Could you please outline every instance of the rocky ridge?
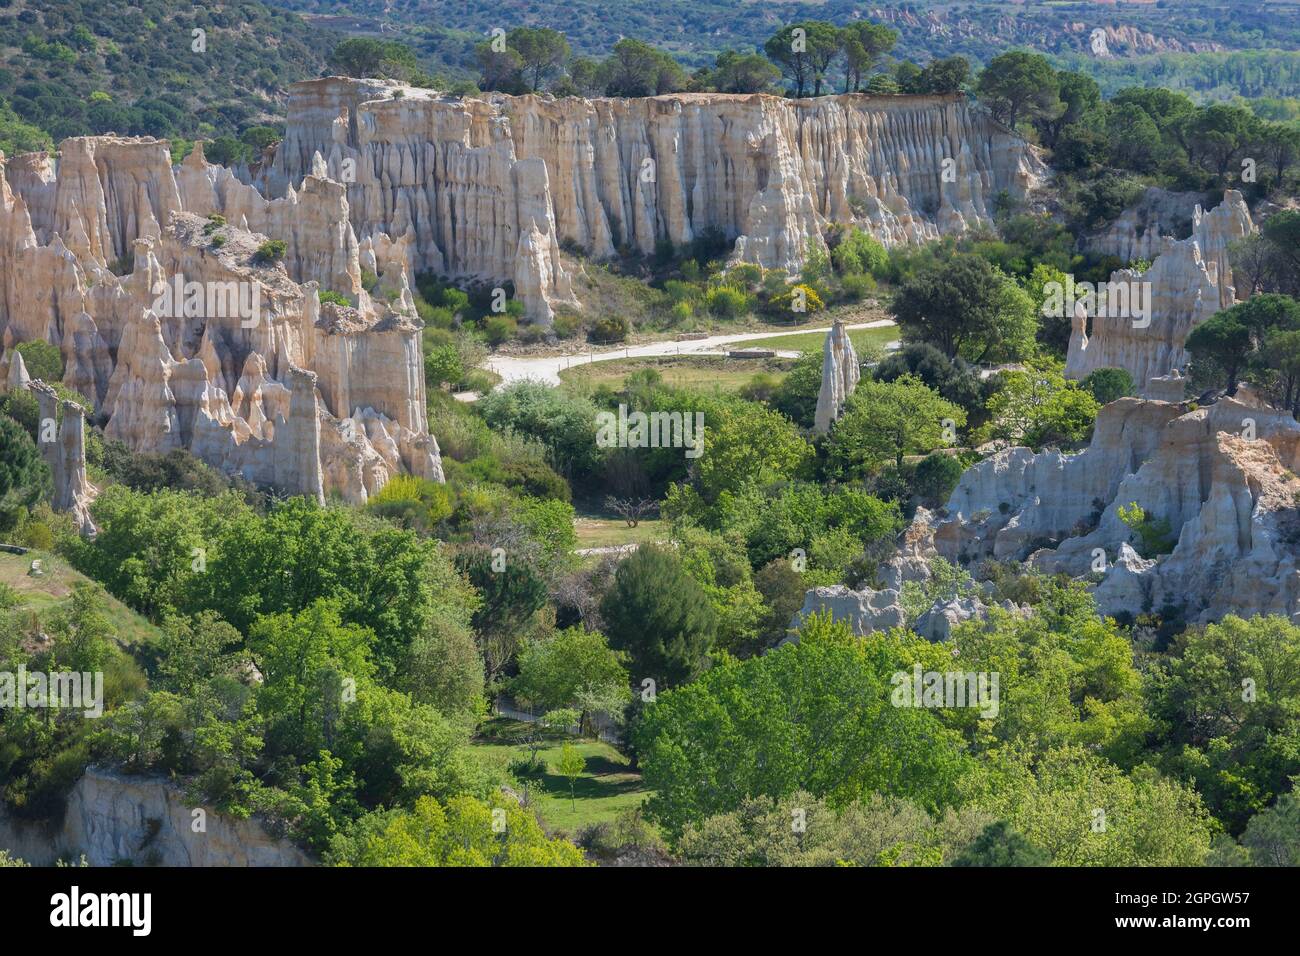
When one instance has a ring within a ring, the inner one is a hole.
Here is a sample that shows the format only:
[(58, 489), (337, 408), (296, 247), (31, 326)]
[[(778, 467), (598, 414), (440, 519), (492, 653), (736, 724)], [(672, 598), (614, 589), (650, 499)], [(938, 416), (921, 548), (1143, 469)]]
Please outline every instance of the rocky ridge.
[[(155, 139), (106, 136), (66, 139), (56, 161), (42, 155), (17, 157), (0, 171), (0, 345), (10, 370), (14, 345), (40, 339), (61, 346), (65, 361), (64, 383), (89, 399), (106, 434), (137, 451), (163, 452), (183, 447), (217, 468), (282, 492), (363, 503), (398, 472), (442, 481), (440, 453), (427, 425), (420, 333), (405, 269), (385, 248), (356, 242), (343, 186), (327, 178), (319, 161), (286, 196), (268, 201), (223, 168), (206, 163), (200, 146), (174, 168), (168, 143)], [(377, 271), (386, 298), (374, 299), (359, 282), (363, 261)], [(271, 236), (285, 242), (283, 262), (261, 252)], [(325, 288), (348, 300), (348, 307), (319, 298)]]
[(1046, 170), (1030, 146), (960, 96), (831, 96), (797, 101), (772, 96), (695, 93), (631, 99), (488, 95), (461, 99), (388, 81), (330, 77), (297, 84), (291, 89), (286, 136), (255, 181), (266, 195), (281, 196), (311, 170), (319, 153), (333, 177), (345, 182), (355, 234), (380, 246), (400, 241), (409, 266), (465, 280), (512, 284), (534, 320), (548, 322), (556, 306), (577, 304), (558, 250), (570, 243), (598, 260), (629, 250), (649, 255), (664, 241), (679, 246), (713, 233), (734, 242), (733, 259), (794, 272), (812, 249), (825, 247), (821, 234), (830, 222), (857, 223), (887, 244), (922, 241), (991, 222), (992, 202), (1002, 190), (1022, 197), (1040, 182)]
[[(1126, 269), (1112, 273), (1110, 283), (1141, 296), (1150, 312), (1140, 317), (1116, 306), (1118, 301), (1108, 303), (1105, 316), (1095, 304), (1091, 316), (1083, 301), (1076, 302), (1065, 370), (1068, 377), (1081, 379), (1098, 368), (1113, 367), (1129, 370), (1141, 395), (1153, 396), (1152, 380), (1184, 367), (1188, 360), (1184, 345), (1192, 329), (1218, 311), (1236, 302), (1228, 250), (1231, 243), (1253, 232), (1254, 226), (1243, 196), (1235, 190), (1225, 190), (1223, 203), (1206, 213), (1198, 204), (1193, 211), (1192, 235), (1183, 240), (1162, 239), (1163, 250), (1145, 272)], [(1167, 383), (1156, 383), (1154, 387), (1167, 396)]]

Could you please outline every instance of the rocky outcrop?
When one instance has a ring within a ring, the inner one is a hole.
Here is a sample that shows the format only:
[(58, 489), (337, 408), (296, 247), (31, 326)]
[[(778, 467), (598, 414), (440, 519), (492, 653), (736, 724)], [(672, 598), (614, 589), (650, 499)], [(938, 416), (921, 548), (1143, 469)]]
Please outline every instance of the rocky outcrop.
[(1126, 209), (1102, 230), (1081, 239), (1080, 247), (1096, 255), (1109, 255), (1130, 263), (1137, 260), (1152, 261), (1169, 250), (1175, 242), (1190, 235), (1193, 227), (1195, 210), (1202, 202), (1205, 194), (1198, 192), (1175, 192), (1152, 186), (1147, 188), (1138, 201)]
[(843, 585), (813, 588), (805, 594), (804, 605), (789, 624), (794, 633), (786, 640), (798, 642), (797, 630), (805, 619), (816, 613), (830, 613), (833, 620), (848, 622), (855, 634), (864, 635), (879, 630), (905, 626), (906, 616), (901, 604), (901, 592), (891, 589), (878, 590), (870, 588), (855, 590)]
[[(1184, 405), (1122, 398), (1101, 410), (1090, 447), (1075, 455), (1018, 448), (1002, 451), (971, 468), (962, 477), (933, 533), (934, 548), (944, 557), (972, 567), (980, 558), (1023, 559), (1046, 571), (1097, 577), (1096, 596), (1102, 613), (1135, 615), (1171, 606), (1183, 612), (1189, 622), (1215, 620), (1226, 614), (1282, 613), (1300, 621), (1300, 516), (1295, 509), (1300, 486), (1300, 426), (1290, 414), (1228, 398), (1190, 412)], [(1119, 508), (1137, 504), (1152, 522), (1167, 523), (1172, 550), (1143, 558), (1135, 551), (1142, 538), (1120, 517)]]
[(331, 77), (297, 84), (291, 89), (286, 136), (258, 183), (267, 195), (280, 196), (315, 168), (319, 154), (332, 178), (344, 180), (355, 234), (378, 244), (408, 236), (412, 265), (455, 278), (513, 284), (531, 316), (546, 322), (557, 303), (573, 303), (571, 280), (559, 258), (560, 242), (572, 243), (598, 259), (629, 249), (650, 255), (662, 241), (680, 245), (714, 232), (734, 242), (734, 259), (794, 271), (812, 248), (824, 248), (822, 233), (829, 222), (857, 223), (888, 244), (922, 241), (991, 221), (991, 203), (1002, 190), (1023, 197), (1045, 173), (1031, 147), (959, 96), (837, 96), (795, 101), (766, 95), (679, 94), (641, 99), (594, 99), (491, 95), (462, 99), (386, 81)]
[(161, 779), (131, 776), (90, 768), (71, 790), (63, 820), (51, 825), (28, 822), (0, 812), (0, 847), (36, 866), (49, 866), (61, 859), (78, 860), (83, 854), (90, 866), (141, 865), (181, 867), (200, 866), (310, 866), (315, 862), (295, 845), (271, 837), (256, 820), (229, 817), (212, 810), (187, 806), (179, 789)]
[[(1110, 275), (1111, 293), (1104, 309), (1098, 304), (1091, 315), (1083, 308), (1075, 309), (1065, 375), (1080, 379), (1098, 368), (1113, 367), (1129, 370), (1142, 396), (1150, 394), (1149, 380), (1186, 365), (1188, 358), (1184, 346), (1192, 329), (1218, 311), (1236, 302), (1228, 250), (1229, 244), (1249, 234), (1254, 227), (1242, 194), (1226, 189), (1222, 204), (1205, 214), (1198, 205), (1194, 211), (1192, 236), (1184, 240), (1170, 242), (1145, 273), (1124, 269)], [(1120, 307), (1118, 291), (1130, 297), (1138, 296), (1147, 311), (1139, 315), (1137, 309)]]
[(37, 396), (40, 417), (39, 446), (52, 478), (53, 490), (51, 505), (56, 511), (69, 513), (83, 535), (92, 535), (96, 530), (90, 514), (90, 506), (98, 492), (87, 479), (85, 448), (85, 415), (82, 406), (73, 401), (61, 400), (53, 388), (36, 380), (28, 386)]
[(35, 396), (38, 406), (37, 443), (52, 480), (51, 506), (57, 511), (70, 513), (80, 533), (92, 536), (96, 531), (89, 509), (98, 491), (87, 479), (85, 449), (85, 410), (76, 402), (61, 399), (54, 388), (38, 380), (33, 381), (28, 376), (22, 354), (15, 349), (11, 349), (0, 357), (0, 393), (12, 390), (28, 390)]
[(828, 432), (832, 423), (842, 414), (849, 397), (856, 388), (860, 378), (860, 369), (855, 349), (841, 320), (837, 318), (827, 335), (824, 345), (822, 379), (815, 412), (814, 431), (821, 433)]
[[(200, 146), (175, 168), (165, 141), (111, 136), (73, 138), (62, 143), (58, 162), (22, 157), (9, 164), (20, 172), (12, 184), (0, 174), (0, 361), (11, 384), (26, 375), (14, 345), (40, 339), (62, 347), (66, 384), (88, 398), (105, 433), (138, 451), (188, 450), (217, 468), (286, 493), (363, 503), (398, 472), (443, 480), (439, 449), (428, 433), (420, 331), (399, 242), (367, 250), (381, 280), (374, 296), (361, 285), (361, 247), (352, 229), (345, 187), (327, 176), (321, 159), (282, 197), (268, 200), (224, 168), (206, 163)], [(67, 469), (70, 483), (57, 495), (76, 511), (85, 500), (84, 467)], [(259, 251), (272, 238), (286, 243), (279, 262)], [(78, 446), (78, 416), (74, 416), (66, 442)], [(322, 304), (320, 289), (336, 293)]]

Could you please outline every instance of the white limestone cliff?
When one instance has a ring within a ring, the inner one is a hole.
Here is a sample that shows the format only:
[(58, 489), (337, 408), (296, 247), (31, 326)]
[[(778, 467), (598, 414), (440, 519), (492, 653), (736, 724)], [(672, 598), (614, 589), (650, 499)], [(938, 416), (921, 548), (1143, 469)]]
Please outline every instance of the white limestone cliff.
[[(324, 176), (320, 163), (288, 196), (268, 201), (225, 169), (207, 164), (199, 147), (178, 168), (171, 165), (169, 143), (151, 138), (80, 137), (63, 142), (58, 159), (21, 157), (0, 166), (0, 365), (11, 388), (25, 385), (26, 370), (14, 345), (38, 339), (60, 346), (65, 362), (64, 383), (88, 398), (105, 433), (137, 451), (189, 450), (212, 466), (282, 492), (363, 503), (398, 472), (442, 481), (439, 447), (428, 431), (419, 324), (405, 271), (392, 265), (397, 244), (384, 245), (384, 298), (373, 297), (360, 286), (360, 246), (352, 230), (344, 187)], [(83, 466), (55, 496), (79, 516), (88, 499)], [(282, 238), (287, 247), (283, 262), (263, 262), (257, 251), (270, 238)], [(320, 301), (320, 287), (343, 295), (352, 306)], [(12, 165), (21, 172), (14, 184), (3, 173)], [(67, 441), (76, 444), (76, 415)], [(348, 441), (331, 441), (340, 428)]]
[[(1170, 606), (1181, 609), (1189, 622), (1216, 620), (1226, 614), (1280, 613), (1300, 621), (1300, 518), (1294, 505), (1300, 489), (1300, 425), (1287, 413), (1229, 398), (1189, 411), (1185, 405), (1122, 398), (1101, 410), (1090, 447), (1074, 455), (1007, 448), (966, 471), (949, 500), (942, 520), (933, 525), (933, 544), (939, 555), (973, 568), (981, 558), (1026, 559), (1041, 569), (1078, 577), (1101, 573), (1095, 592), (1101, 613), (1133, 616)], [(1173, 551), (1143, 559), (1135, 552), (1136, 534), (1119, 516), (1119, 509), (1135, 503), (1153, 520), (1169, 522)]]
[[(62, 821), (49, 826), (9, 816), (0, 808), (0, 847), (35, 866), (51, 866), (61, 859), (77, 860), (84, 855), (89, 866), (145, 865), (175, 867), (202, 866), (310, 866), (316, 861), (290, 842), (271, 836), (256, 819), (241, 819), (187, 805), (181, 790), (164, 779), (134, 776), (91, 767), (71, 789)], [(195, 828), (195, 810), (204, 810), (202, 830)]]
[(991, 222), (991, 203), (1002, 190), (1023, 197), (1046, 173), (1031, 147), (960, 96), (831, 96), (799, 101), (770, 96), (699, 93), (632, 99), (489, 95), (463, 99), (387, 81), (328, 77), (291, 87), (286, 136), (257, 182), (268, 195), (282, 196), (320, 164), (346, 186), (352, 226), (364, 244), (409, 235), (414, 266), (465, 281), (512, 282), (532, 318), (545, 323), (558, 303), (574, 303), (571, 280), (559, 259), (560, 242), (572, 243), (598, 259), (629, 249), (650, 255), (663, 240), (679, 246), (712, 231), (734, 242), (734, 259), (792, 271), (800, 268), (810, 248), (824, 247), (822, 233), (829, 222), (856, 223), (889, 245), (921, 241)]
[[(1150, 311), (1145, 317), (1117, 313), (1112, 302), (1109, 315), (1089, 315), (1082, 307), (1075, 310), (1065, 369), (1067, 377), (1081, 379), (1098, 368), (1113, 367), (1129, 370), (1141, 395), (1152, 395), (1151, 380), (1186, 366), (1188, 359), (1184, 346), (1190, 331), (1212, 315), (1236, 302), (1228, 250), (1231, 243), (1251, 233), (1254, 228), (1247, 205), (1239, 192), (1226, 189), (1222, 203), (1206, 214), (1198, 205), (1194, 211), (1192, 236), (1184, 240), (1170, 241), (1144, 274), (1128, 269), (1114, 272), (1109, 280), (1140, 291)], [(1167, 395), (1158, 382), (1155, 388)]]

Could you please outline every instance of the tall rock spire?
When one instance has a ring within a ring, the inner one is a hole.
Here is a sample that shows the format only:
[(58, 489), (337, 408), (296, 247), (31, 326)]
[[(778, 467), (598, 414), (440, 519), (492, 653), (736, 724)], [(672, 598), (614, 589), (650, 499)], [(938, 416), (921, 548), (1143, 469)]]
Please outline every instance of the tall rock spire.
[(856, 352), (842, 321), (836, 319), (828, 333), (824, 343), (822, 381), (815, 413), (814, 430), (819, 433), (827, 433), (832, 423), (841, 415), (849, 397), (856, 388), (860, 378), (860, 372)]

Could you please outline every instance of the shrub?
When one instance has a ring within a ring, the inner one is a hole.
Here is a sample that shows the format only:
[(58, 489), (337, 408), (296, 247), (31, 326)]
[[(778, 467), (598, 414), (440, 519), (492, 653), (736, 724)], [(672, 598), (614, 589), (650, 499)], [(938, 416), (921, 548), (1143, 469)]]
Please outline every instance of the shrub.
[(345, 295), (331, 290), (323, 290), (318, 293), (321, 304), (330, 303), (343, 307), (349, 307), (351, 303)]
[(1125, 369), (1108, 367), (1096, 369), (1082, 380), (1081, 387), (1092, 394), (1093, 398), (1101, 405), (1105, 405), (1122, 397), (1135, 395), (1135, 386), (1131, 374)]
[(881, 276), (889, 266), (889, 254), (881, 243), (865, 232), (855, 228), (841, 240), (831, 253), (836, 270), (845, 276), (868, 274)]
[(845, 297), (851, 301), (857, 301), (874, 292), (877, 287), (875, 279), (869, 274), (850, 274), (842, 277), (841, 286)]
[(621, 315), (609, 315), (600, 318), (592, 325), (589, 335), (592, 340), (599, 343), (624, 342), (631, 331), (628, 319)]
[(500, 345), (516, 335), (518, 327), (516, 320), (508, 315), (491, 315), (484, 322), (484, 330), (489, 343), (494, 346)]
[(64, 365), (59, 347), (43, 340), (35, 340), (17, 344), (16, 349), (22, 356), (29, 375), (34, 379), (39, 379), (49, 384), (59, 382), (63, 379)]
[(283, 260), (287, 250), (287, 244), (282, 240), (269, 240), (260, 245), (255, 254), (255, 260), (262, 263), (274, 263)]
[(805, 283), (797, 283), (775, 294), (768, 300), (767, 307), (770, 312), (790, 317), (801, 314), (814, 313), (825, 308), (824, 301), (815, 289)]
[(749, 312), (751, 308), (751, 297), (741, 289), (726, 284), (709, 289), (705, 295), (705, 304), (710, 313), (720, 318), (737, 318)]
[(581, 329), (582, 321), (578, 315), (564, 311), (557, 311), (554, 316), (552, 324), (552, 331), (558, 338), (565, 339), (573, 337)]

